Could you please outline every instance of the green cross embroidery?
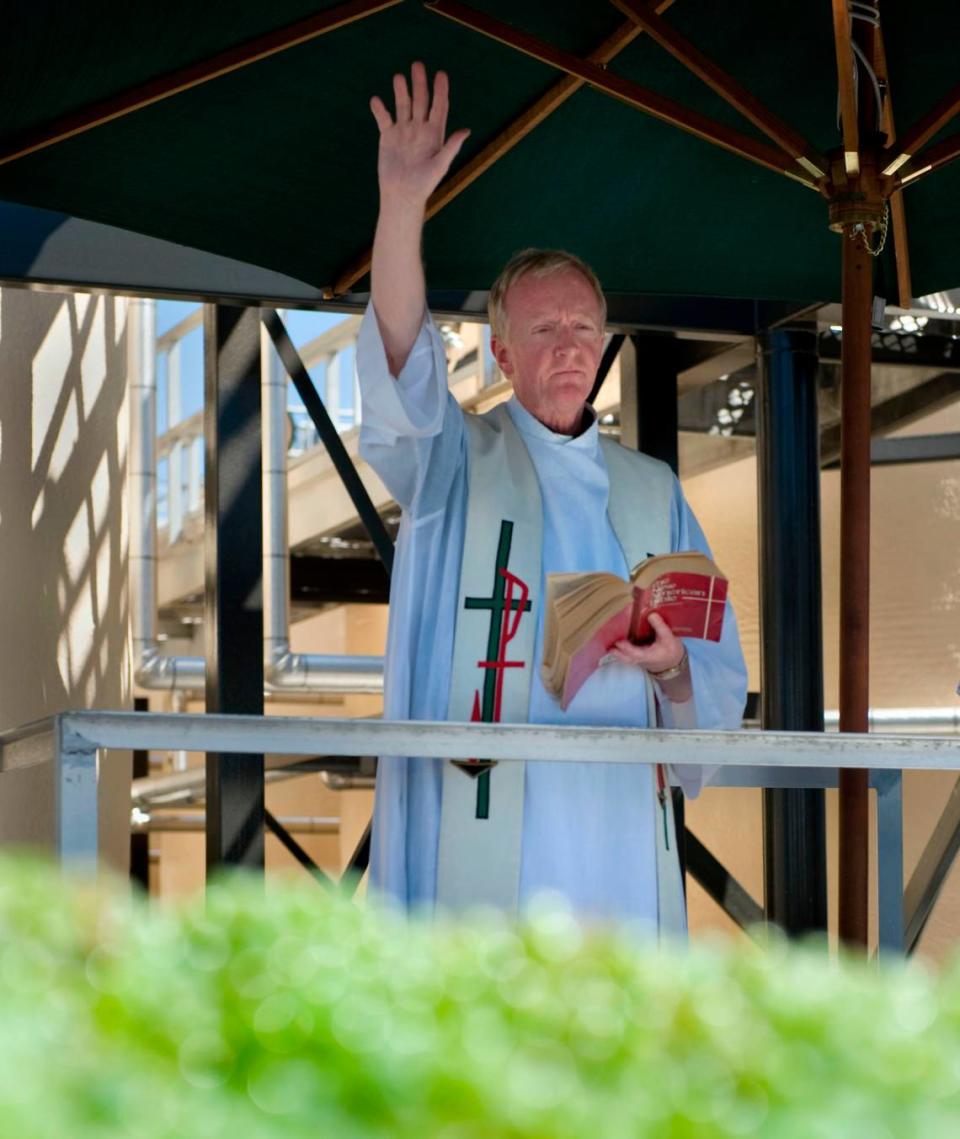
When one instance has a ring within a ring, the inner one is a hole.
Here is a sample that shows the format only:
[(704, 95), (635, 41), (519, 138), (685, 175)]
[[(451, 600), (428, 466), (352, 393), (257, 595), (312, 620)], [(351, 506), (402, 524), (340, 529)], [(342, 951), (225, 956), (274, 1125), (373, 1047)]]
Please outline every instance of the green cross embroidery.
[[(508, 571), (508, 567), (514, 522), (502, 519), (495, 565), (491, 597), (465, 597), (465, 608), (475, 610), (490, 610), (490, 620), (486, 659), (477, 663), (485, 672), (482, 688), (482, 695), (474, 709), (474, 719), (486, 723), (499, 722), (504, 669), (511, 667), (525, 667), (524, 661), (507, 661), (506, 654), (507, 645), (515, 634), (520, 616), (510, 628), (507, 618), (510, 612), (529, 612), (531, 608), (526, 585)], [(477, 774), (477, 797), (476, 818), (483, 819), (489, 818), (490, 768), (486, 767)], [(523, 592), (519, 599), (512, 596), (514, 584), (519, 584)]]

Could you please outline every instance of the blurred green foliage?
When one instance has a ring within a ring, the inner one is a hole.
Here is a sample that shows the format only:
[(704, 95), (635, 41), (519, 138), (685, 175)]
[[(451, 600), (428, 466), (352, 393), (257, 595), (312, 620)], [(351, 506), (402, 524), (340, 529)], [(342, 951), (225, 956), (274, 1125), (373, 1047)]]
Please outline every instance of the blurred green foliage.
[(875, 968), (829, 958), (814, 948), (700, 947), (659, 952), (622, 932), (586, 933), (563, 911), (543, 909), (518, 928), (491, 919), (460, 925), (410, 921), (319, 891), (313, 882), (269, 888), (246, 879), (225, 882), (177, 911), (132, 901), (119, 889), (64, 877), (50, 868), (10, 861), (0, 863), (0, 1135), (14, 1139), (319, 1139), (697, 1139), (944, 1138), (960, 1136), (960, 969), (936, 977), (915, 966)]

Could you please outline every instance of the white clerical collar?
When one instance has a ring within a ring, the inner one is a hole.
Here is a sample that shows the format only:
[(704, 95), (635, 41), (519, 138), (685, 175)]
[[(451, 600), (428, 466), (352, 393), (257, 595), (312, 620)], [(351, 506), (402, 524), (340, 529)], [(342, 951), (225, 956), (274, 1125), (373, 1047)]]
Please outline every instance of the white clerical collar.
[(597, 414), (590, 405), (585, 405), (584, 412), (590, 419), (589, 427), (576, 436), (555, 432), (541, 422), (523, 407), (514, 394), (507, 403), (506, 407), (512, 421), (519, 432), (528, 437), (560, 445), (570, 445), (585, 449), (594, 449), (598, 444), (599, 432)]

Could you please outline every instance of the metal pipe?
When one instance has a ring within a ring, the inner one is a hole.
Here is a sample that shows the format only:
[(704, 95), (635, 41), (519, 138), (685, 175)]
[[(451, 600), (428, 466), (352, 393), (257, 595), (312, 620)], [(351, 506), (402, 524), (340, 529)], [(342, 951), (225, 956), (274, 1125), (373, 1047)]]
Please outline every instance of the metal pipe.
[[(291, 652), (289, 641), (289, 564), (287, 542), (286, 376), (277, 368), (269, 334), (263, 329), (262, 395), (264, 403), (263, 464), (264, 531), (264, 607), (265, 695), (381, 693), (383, 689), (383, 658), (379, 656), (304, 654)], [(156, 441), (156, 308), (153, 300), (132, 301), (135, 329), (130, 367), (131, 425), (130, 494), (131, 537), (130, 546), (131, 621), (135, 685), (147, 691), (204, 692), (206, 669), (203, 656), (166, 656), (157, 640)]]
[[(378, 694), (383, 692), (383, 658), (379, 656), (320, 654), (299, 654), (289, 651), (265, 662), (266, 681), (264, 695), (272, 699), (319, 694), (340, 695), (357, 693)], [(135, 683), (142, 689), (202, 693), (205, 687), (205, 663), (202, 657), (166, 656), (158, 646), (142, 650)]]
[(375, 776), (346, 774), (328, 771), (322, 771), (319, 778), (329, 790), (340, 791), (360, 789), (374, 789), (376, 782)]
[[(202, 811), (175, 812), (165, 811), (150, 813), (135, 808), (131, 816), (131, 830), (134, 834), (152, 832), (204, 832), (206, 824), (206, 812)], [(335, 817), (287, 816), (277, 820), (286, 830), (296, 833), (333, 835), (340, 832), (340, 819)]]
[(153, 301), (142, 299), (130, 302), (132, 330), (129, 365), (130, 423), (129, 495), (130, 523), (129, 567), (131, 628), (135, 683), (142, 685), (156, 669), (152, 656), (157, 652), (156, 627), (156, 460), (154, 451), (156, 432), (156, 373), (153, 347), (156, 331), (156, 311)]
[(131, 315), (133, 320), (132, 355), (130, 362), (130, 546), (129, 550), (130, 618), (135, 685), (145, 690), (202, 690), (204, 683), (204, 662), (202, 657), (175, 657), (163, 655), (157, 637), (157, 550), (156, 531), (157, 485), (155, 444), (157, 415), (156, 338), (156, 305), (152, 299), (139, 299), (131, 302)]
[[(135, 806), (159, 806), (201, 802), (205, 799), (206, 783), (205, 766), (200, 766), (163, 775), (139, 778), (132, 781), (131, 800)], [(269, 768), (264, 775), (265, 782), (269, 783), (298, 777), (313, 772), (304, 769), (301, 762), (291, 759), (286, 761), (286, 765)]]
[[(272, 782), (295, 778), (308, 774), (319, 774), (327, 787), (333, 790), (373, 787), (377, 761), (372, 757), (336, 757), (318, 756), (309, 758), (268, 755), (266, 761), (265, 782)], [(205, 768), (201, 766), (178, 769), (166, 774), (139, 777), (132, 780), (131, 797), (134, 806), (155, 806), (202, 802), (205, 796)], [(175, 759), (181, 752), (175, 749), (173, 753)]]
[(187, 692), (203, 692), (205, 687), (205, 662), (202, 657), (166, 656), (157, 645), (150, 646), (142, 644), (135, 672), (135, 680), (138, 687), (148, 690), (157, 690)]
[(266, 663), (267, 672), (266, 689), (270, 695), (301, 692), (321, 692), (329, 694), (368, 693), (383, 693), (383, 658), (374, 656), (330, 655), (295, 653), (289, 649), (289, 644), (282, 646), (274, 642), (273, 651)]
[(181, 802), (203, 794), (205, 786), (205, 769), (203, 765), (185, 771), (162, 775), (134, 779), (131, 788), (131, 797), (133, 805), (147, 804), (160, 805), (166, 802)]
[[(928, 708), (873, 709), (868, 712), (867, 722), (869, 731), (892, 733), (945, 735), (960, 734), (960, 707), (932, 707)], [(835, 729), (839, 727), (840, 715), (838, 711), (827, 711), (825, 715), (825, 724), (828, 729)]]
[[(942, 736), (960, 734), (960, 709), (940, 708), (875, 709), (870, 711), (868, 718), (868, 731), (886, 734), (927, 735)], [(839, 711), (829, 710), (824, 713), (825, 731), (834, 732), (839, 731)], [(744, 729), (761, 729), (760, 719), (745, 719), (742, 725)]]

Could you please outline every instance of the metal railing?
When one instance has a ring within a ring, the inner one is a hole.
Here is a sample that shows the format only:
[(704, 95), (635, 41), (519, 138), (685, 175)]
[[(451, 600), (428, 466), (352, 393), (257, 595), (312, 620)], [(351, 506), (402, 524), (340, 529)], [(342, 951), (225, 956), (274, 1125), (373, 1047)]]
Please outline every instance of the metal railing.
[[(917, 735), (960, 736), (960, 706), (956, 708), (898, 709), (872, 709), (868, 716), (870, 731), (901, 735)], [(182, 767), (133, 780), (132, 802), (139, 807), (176, 801), (203, 802), (205, 795), (205, 776), (202, 769)], [(318, 768), (327, 785), (334, 789), (359, 786), (373, 787), (376, 762), (372, 761), (358, 771), (332, 771), (332, 761), (324, 760)], [(291, 772), (289, 766), (278, 769), (269, 767), (264, 776), (268, 781), (283, 777)], [(828, 710), (824, 715), (828, 731), (836, 732), (839, 713)], [(761, 729), (759, 721), (744, 720), (742, 728), (755, 732)], [(960, 803), (958, 803), (958, 820), (960, 820)], [(175, 755), (186, 754), (179, 750)]]
[(53, 847), (65, 862), (91, 864), (98, 853), (97, 759), (112, 749), (180, 750), (301, 757), (387, 755), (510, 760), (685, 764), (694, 756), (699, 764), (721, 769), (714, 785), (730, 787), (834, 787), (837, 768), (868, 768), (877, 797), (879, 943), (882, 951), (902, 953), (908, 938), (913, 944), (933, 905), (948, 843), (939, 835), (941, 849), (931, 861), (929, 881), (911, 880), (909, 895), (918, 909), (904, 912), (902, 770), (960, 770), (960, 739), (954, 737), (765, 732), (715, 732), (409, 722), (307, 718), (84, 711), (61, 714), (0, 736), (0, 774), (40, 764), (52, 764), (55, 790)]

